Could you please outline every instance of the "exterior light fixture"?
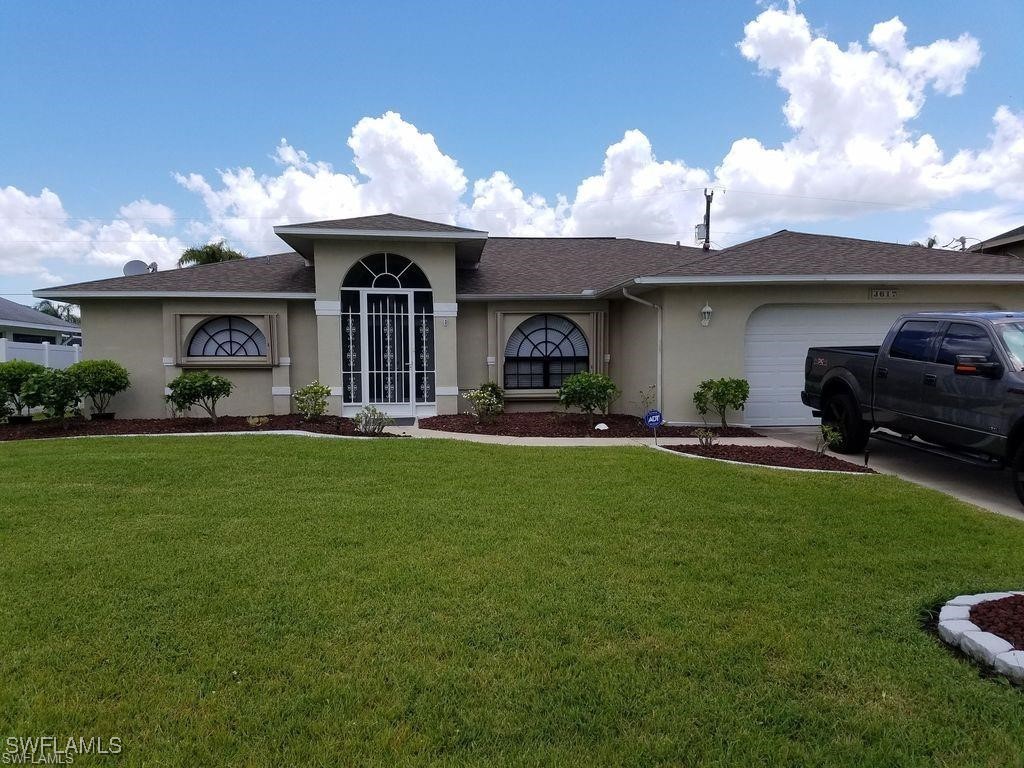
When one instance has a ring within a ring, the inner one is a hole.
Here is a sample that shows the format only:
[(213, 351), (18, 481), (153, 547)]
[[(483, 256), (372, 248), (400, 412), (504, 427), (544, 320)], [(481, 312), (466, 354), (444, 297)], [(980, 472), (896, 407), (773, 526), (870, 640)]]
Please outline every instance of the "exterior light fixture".
[(701, 325), (704, 327), (708, 327), (711, 321), (713, 310), (710, 305), (706, 303), (700, 312), (701, 316)]

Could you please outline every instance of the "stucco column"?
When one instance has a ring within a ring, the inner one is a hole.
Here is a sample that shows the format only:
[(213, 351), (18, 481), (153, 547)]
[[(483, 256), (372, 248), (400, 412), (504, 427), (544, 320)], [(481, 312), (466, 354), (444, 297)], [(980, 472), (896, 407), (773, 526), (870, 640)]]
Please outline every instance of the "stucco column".
[(342, 415), (343, 398), (340, 350), (340, 309), (333, 312), (333, 307), (329, 309), (318, 308), (316, 317), (318, 362), (318, 381), (331, 389), (328, 406), (328, 413), (335, 415)]
[(453, 304), (439, 304), (435, 306), (434, 331), (436, 407), (439, 415), (454, 414), (458, 412), (457, 343), (457, 306)]

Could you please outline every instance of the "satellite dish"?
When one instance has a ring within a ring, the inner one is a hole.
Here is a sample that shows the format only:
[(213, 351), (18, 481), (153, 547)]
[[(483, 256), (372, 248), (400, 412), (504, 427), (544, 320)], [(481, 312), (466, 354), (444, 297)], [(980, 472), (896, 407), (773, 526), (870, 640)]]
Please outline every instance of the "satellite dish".
[(124, 265), (123, 270), (124, 276), (131, 276), (140, 275), (146, 273), (148, 270), (146, 263), (140, 260), (131, 260)]

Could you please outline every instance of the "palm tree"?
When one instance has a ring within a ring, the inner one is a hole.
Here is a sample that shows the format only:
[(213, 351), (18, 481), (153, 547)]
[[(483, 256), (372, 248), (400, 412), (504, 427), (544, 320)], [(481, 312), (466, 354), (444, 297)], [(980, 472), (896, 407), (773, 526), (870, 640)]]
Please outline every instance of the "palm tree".
[(194, 246), (184, 250), (178, 261), (178, 267), (208, 264), (243, 259), (245, 255), (226, 246), (225, 240), (200, 246)]
[(72, 324), (80, 324), (80, 318), (75, 312), (73, 305), (65, 303), (55, 303), (48, 300), (43, 300), (34, 305), (34, 309), (37, 311), (59, 319)]

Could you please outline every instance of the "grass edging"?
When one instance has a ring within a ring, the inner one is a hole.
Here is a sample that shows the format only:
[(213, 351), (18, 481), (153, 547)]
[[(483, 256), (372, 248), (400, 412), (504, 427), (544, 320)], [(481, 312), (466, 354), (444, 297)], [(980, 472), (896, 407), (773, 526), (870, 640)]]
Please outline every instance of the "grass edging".
[(702, 460), (714, 461), (733, 465), (749, 467), (756, 467), (793, 472), (815, 473), (867, 477), (877, 476), (878, 473), (836, 470), (828, 470), (808, 468), (791, 467), (744, 462), (676, 451), (663, 446), (648, 445), (650, 447), (677, 456)]

